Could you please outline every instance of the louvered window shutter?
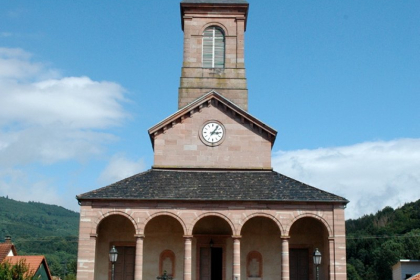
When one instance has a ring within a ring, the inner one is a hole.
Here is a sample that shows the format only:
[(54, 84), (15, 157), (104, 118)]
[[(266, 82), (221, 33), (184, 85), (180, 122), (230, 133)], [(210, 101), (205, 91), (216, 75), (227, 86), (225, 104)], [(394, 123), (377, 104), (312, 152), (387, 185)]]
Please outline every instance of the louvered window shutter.
[(224, 68), (225, 50), (225, 38), (223, 32), (220, 28), (212, 26), (206, 29), (203, 34), (203, 68)]

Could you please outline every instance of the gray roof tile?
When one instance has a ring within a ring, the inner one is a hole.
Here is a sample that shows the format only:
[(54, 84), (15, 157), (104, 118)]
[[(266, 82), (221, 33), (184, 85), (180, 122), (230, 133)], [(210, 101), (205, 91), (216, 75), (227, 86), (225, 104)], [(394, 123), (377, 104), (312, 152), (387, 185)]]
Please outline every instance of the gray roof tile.
[(334, 202), (347, 203), (348, 201), (344, 198), (318, 189), (273, 171), (200, 171), (151, 169), (102, 188), (76, 196), (78, 200), (114, 199), (131, 200), (197, 200), (220, 201), (280, 201), (303, 202)]

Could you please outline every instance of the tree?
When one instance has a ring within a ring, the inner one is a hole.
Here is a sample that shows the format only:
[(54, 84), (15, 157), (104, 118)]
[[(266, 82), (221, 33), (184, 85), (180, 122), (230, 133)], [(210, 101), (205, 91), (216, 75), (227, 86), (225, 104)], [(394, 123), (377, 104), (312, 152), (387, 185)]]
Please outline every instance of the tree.
[(348, 263), (347, 266), (347, 279), (350, 280), (362, 280), (354, 266), (352, 264)]
[(420, 259), (420, 229), (415, 229), (404, 235), (403, 244), (405, 251), (405, 255), (401, 257), (403, 257), (409, 259)]
[(29, 266), (27, 265), (25, 260), (21, 260), (16, 263), (17, 264), (12, 264), (6, 260), (2, 263), (0, 263), (0, 279), (15, 280), (34, 280), (40, 278), (34, 276), (33, 273), (29, 273)]
[(367, 279), (363, 276), (365, 276), (366, 269), (364, 264), (358, 259), (350, 258), (352, 259), (349, 259), (347, 264), (348, 266), (348, 279), (351, 280), (351, 279), (356, 280), (358, 280)]
[(76, 275), (77, 271), (77, 261), (76, 259), (72, 259), (67, 265), (67, 270), (69, 274), (73, 274)]
[(404, 247), (402, 243), (398, 242), (398, 240), (391, 239), (382, 244), (379, 248), (375, 249), (374, 253), (375, 257), (375, 264), (374, 264), (376, 272), (379, 279), (383, 279), (385, 280), (392, 279), (392, 272), (391, 267), (400, 259), (404, 256), (405, 252)]
[(346, 220), (347, 246), (347, 257), (349, 268), (349, 278), (357, 278), (356, 272), (362, 279), (379, 280), (388, 280), (392, 278), (392, 271), (391, 267), (400, 259), (420, 259), (420, 199), (415, 202), (409, 203), (395, 210), (390, 207), (386, 207), (382, 210), (373, 215), (366, 215), (356, 220)]

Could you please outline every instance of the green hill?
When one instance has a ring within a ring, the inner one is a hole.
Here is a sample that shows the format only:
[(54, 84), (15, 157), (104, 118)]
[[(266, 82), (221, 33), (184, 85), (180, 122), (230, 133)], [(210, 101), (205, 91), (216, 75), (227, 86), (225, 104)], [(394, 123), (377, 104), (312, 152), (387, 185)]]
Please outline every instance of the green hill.
[(19, 255), (45, 255), (47, 259), (48, 264), (53, 275), (62, 275), (66, 272), (69, 273), (74, 272), (77, 255), (78, 225), (79, 227), (79, 213), (71, 211), (59, 206), (46, 204), (35, 202), (22, 202), (0, 196), (0, 238), (7, 236), (11, 236)]
[(418, 201), (406, 204), (400, 208), (394, 210), (392, 207), (386, 207), (375, 214), (366, 215), (358, 219), (346, 221), (347, 243), (348, 280), (368, 279), (375, 280), (392, 280), (391, 266), (396, 263), (399, 259), (420, 259), (420, 199)]

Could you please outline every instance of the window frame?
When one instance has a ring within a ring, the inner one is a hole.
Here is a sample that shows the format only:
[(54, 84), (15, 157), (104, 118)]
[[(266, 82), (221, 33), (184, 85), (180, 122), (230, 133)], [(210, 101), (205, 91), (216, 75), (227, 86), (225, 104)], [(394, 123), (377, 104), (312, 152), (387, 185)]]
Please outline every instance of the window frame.
[[(203, 35), (202, 42), (202, 68), (225, 68), (225, 33), (223, 29), (218, 26), (213, 25), (206, 28), (203, 32), (202, 37)], [(209, 31), (211, 31), (211, 36), (208, 36)]]

